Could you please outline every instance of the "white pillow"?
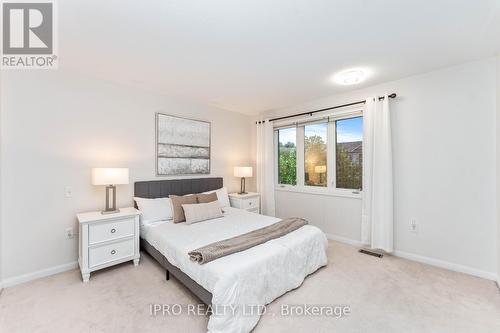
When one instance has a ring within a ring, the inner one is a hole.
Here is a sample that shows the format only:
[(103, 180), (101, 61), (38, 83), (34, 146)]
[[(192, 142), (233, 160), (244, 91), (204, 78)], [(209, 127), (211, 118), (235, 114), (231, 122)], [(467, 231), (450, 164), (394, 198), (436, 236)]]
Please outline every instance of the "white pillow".
[(218, 200), (221, 208), (230, 207), (230, 203), (228, 195), (228, 192), (226, 187), (219, 188), (221, 189), (205, 192), (202, 193), (205, 194), (216, 192)]
[(222, 211), (218, 201), (212, 201), (214, 202), (195, 204), (183, 204), (182, 206), (186, 220), (186, 224), (190, 224), (204, 221), (217, 218), (223, 217)]
[(158, 198), (154, 199), (134, 197), (135, 202), (137, 203), (138, 209), (142, 212), (141, 225), (148, 224), (159, 221), (166, 220), (171, 220), (173, 217), (173, 211), (172, 206), (171, 199), (167, 198)]

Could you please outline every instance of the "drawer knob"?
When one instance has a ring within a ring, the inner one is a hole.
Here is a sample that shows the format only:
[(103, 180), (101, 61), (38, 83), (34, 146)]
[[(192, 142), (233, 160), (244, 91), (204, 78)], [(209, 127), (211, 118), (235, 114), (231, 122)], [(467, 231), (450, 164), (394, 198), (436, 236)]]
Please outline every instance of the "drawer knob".
[(110, 230), (111, 233), (115, 233), (116, 231), (116, 229), (114, 228)]
[(117, 252), (114, 250), (113, 250), (111, 251), (111, 255), (113, 255)]
[(249, 205), (252, 205), (252, 202), (249, 202)]

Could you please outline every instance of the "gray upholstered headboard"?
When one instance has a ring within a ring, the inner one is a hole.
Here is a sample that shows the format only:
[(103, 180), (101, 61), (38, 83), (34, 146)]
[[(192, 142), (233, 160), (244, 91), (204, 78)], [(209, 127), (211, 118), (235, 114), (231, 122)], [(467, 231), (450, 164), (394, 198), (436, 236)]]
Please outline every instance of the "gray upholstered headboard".
[(134, 187), (134, 197), (151, 198), (158, 198), (167, 197), (170, 195), (182, 195), (194, 193), (199, 193), (218, 189), (223, 187), (223, 179), (219, 176), (214, 178), (181, 179), (167, 180), (143, 181), (135, 182)]

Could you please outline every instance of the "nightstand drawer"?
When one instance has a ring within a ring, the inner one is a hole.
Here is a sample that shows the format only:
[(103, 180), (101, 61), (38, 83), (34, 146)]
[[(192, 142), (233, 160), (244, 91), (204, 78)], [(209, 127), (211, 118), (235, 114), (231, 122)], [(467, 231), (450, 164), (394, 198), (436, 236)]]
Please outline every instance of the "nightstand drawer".
[(108, 263), (114, 261), (133, 256), (135, 251), (134, 246), (134, 239), (130, 239), (124, 241), (118, 242), (89, 249), (89, 267), (91, 268)]
[(259, 197), (252, 197), (254, 198), (250, 198), (243, 200), (242, 201), (242, 207), (240, 208), (247, 209), (254, 208), (258, 208), (259, 206)]
[(134, 235), (134, 227), (135, 217), (120, 220), (116, 220), (106, 223), (104, 223), (89, 225), (89, 244), (94, 244), (102, 242), (121, 238)]

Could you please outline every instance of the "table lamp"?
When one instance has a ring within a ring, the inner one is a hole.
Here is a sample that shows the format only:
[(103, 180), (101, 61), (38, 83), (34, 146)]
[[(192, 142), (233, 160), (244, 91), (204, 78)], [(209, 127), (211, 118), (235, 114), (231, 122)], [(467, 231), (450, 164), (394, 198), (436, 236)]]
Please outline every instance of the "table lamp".
[(239, 193), (237, 194), (247, 194), (247, 192), (245, 192), (245, 177), (252, 177), (252, 167), (234, 167), (234, 176), (237, 177), (241, 177), (241, 188)]
[[(116, 207), (116, 185), (129, 184), (129, 172), (128, 168), (92, 168), (92, 185), (102, 185), (106, 186), (106, 201), (105, 210), (101, 211), (102, 214), (107, 214), (116, 213), (120, 211)], [(110, 192), (112, 192), (111, 199), (110, 196)]]
[(323, 183), (322, 175), (327, 172), (326, 167), (326, 165), (319, 165), (314, 167), (314, 172), (319, 174), (320, 176), (320, 183)]

